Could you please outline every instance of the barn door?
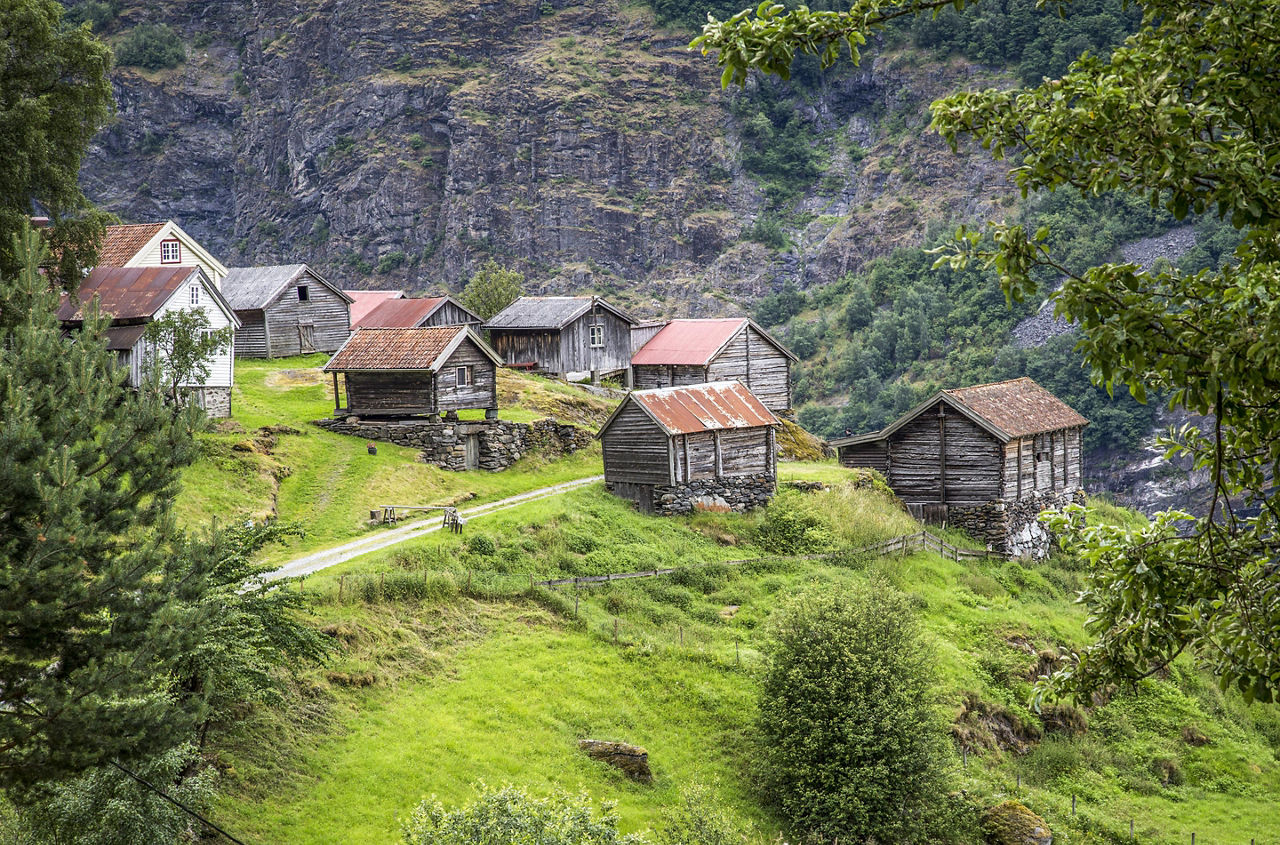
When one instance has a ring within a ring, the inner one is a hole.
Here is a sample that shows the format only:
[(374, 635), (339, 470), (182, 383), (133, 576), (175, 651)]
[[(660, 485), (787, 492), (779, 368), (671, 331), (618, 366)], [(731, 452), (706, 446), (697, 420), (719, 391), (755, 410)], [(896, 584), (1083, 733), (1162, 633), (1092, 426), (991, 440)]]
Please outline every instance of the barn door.
[(298, 326), (299, 346), (301, 353), (309, 353), (316, 352), (314, 336), (314, 325), (310, 323), (300, 323)]
[(465, 453), (464, 466), (466, 470), (478, 469), (479, 465), (479, 434), (471, 434), (466, 436), (465, 441)]

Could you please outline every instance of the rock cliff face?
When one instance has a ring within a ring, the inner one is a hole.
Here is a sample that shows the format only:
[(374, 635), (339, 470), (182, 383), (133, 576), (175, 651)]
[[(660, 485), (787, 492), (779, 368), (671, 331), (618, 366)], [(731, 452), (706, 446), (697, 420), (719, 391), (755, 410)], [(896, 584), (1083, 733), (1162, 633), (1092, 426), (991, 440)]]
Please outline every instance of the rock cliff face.
[(462, 4), (441, 0), (309, 0), (288, 4), (173, 0), (158, 7), (127, 1), (108, 34), (158, 20), (172, 25), (188, 44), (188, 62), (170, 72), (115, 71), (119, 121), (98, 139), (82, 173), (88, 195), (127, 220), (174, 218), (230, 265), (307, 261), (344, 286), (458, 290), (476, 265), (491, 256), (525, 271), (534, 292), (601, 291), (646, 315), (734, 313), (790, 280), (802, 287), (821, 285), (895, 247), (918, 240), (931, 221), (983, 217), (1012, 199), (998, 169), (983, 154), (955, 157), (925, 131), (927, 102), (950, 89), (991, 82), (964, 62), (919, 64), (908, 54), (879, 56), (829, 79), (800, 103), (829, 164), (789, 217), (793, 245), (780, 253), (741, 238), (764, 208), (763, 192), (741, 165), (738, 126), (712, 61), (686, 49), (688, 34), (658, 29), (647, 9), (607, 0)]

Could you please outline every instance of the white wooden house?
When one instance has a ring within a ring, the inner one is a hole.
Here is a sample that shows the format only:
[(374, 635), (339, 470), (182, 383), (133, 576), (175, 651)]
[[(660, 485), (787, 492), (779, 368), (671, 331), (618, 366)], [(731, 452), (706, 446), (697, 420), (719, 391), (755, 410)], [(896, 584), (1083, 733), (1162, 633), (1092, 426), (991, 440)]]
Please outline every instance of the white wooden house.
[(219, 289), (228, 271), (224, 265), (173, 221), (107, 226), (96, 266), (125, 268), (146, 267), (199, 266), (213, 285)]
[[(197, 309), (205, 314), (211, 331), (231, 327), (234, 331), (240, 324), (231, 307), (200, 266), (117, 268), (98, 266), (84, 279), (75, 298), (64, 297), (58, 316), (63, 326), (72, 331), (82, 326), (85, 304), (96, 299), (100, 312), (111, 315), (112, 321), (107, 331), (109, 348), (117, 352), (121, 365), (129, 369), (128, 385), (135, 388), (143, 384), (156, 351), (149, 348), (143, 336), (147, 324), (172, 311)], [(234, 371), (232, 342), (215, 354), (209, 362), (209, 374), (202, 382), (181, 385), (212, 417), (229, 417)]]

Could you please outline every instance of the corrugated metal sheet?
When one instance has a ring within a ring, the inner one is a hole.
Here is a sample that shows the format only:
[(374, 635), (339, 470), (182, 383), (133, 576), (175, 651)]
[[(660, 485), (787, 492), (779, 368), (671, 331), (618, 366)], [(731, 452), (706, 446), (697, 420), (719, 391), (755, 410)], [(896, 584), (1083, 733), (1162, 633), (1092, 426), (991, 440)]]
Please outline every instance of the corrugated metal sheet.
[(460, 333), (467, 333), (467, 327), (462, 326), (415, 328), (359, 328), (325, 366), (323, 371), (366, 370), (424, 370), (433, 369), (435, 362)]
[(58, 320), (65, 322), (75, 322), (83, 319), (83, 304), (95, 298), (99, 301), (100, 310), (118, 320), (143, 319), (150, 318), (175, 290), (201, 271), (195, 266), (132, 268), (100, 267), (92, 271), (83, 281), (78, 292), (78, 302), (64, 297), (58, 313)]
[(712, 319), (673, 319), (642, 347), (632, 358), (632, 365), (682, 365), (705, 366), (717, 352), (739, 331), (748, 323), (747, 318), (716, 318)]
[(230, 268), (221, 285), (221, 291), (234, 310), (258, 310), (266, 308), (282, 287), (301, 276), (307, 269), (306, 263), (263, 267)]
[(98, 258), (97, 266), (108, 267), (121, 267), (131, 259), (164, 227), (165, 222), (155, 223), (107, 226)]
[(411, 328), (420, 324), (445, 301), (445, 296), (413, 299), (408, 298), (383, 300), (358, 320), (353, 320), (353, 328)]
[(1088, 420), (1030, 378), (1024, 377), (1007, 381), (944, 391), (947, 395), (956, 400), (1012, 437), (1020, 437), (1088, 424)]
[(741, 383), (734, 381), (636, 391), (630, 394), (670, 434), (687, 434), (720, 430), (779, 425), (777, 418)]
[(351, 326), (354, 327), (357, 322), (379, 305), (389, 299), (399, 299), (404, 297), (404, 292), (397, 290), (348, 290), (342, 291), (353, 300), (350, 309)]

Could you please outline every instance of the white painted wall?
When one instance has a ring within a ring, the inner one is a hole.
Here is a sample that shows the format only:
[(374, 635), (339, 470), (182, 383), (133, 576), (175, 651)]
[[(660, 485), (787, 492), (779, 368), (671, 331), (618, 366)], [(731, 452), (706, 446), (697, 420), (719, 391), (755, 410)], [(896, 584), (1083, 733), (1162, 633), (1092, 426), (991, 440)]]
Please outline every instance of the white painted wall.
[[(199, 266), (219, 290), (227, 269), (210, 254), (197, 242), (170, 220), (151, 241), (129, 260), (124, 263), (126, 267)], [(161, 241), (177, 238), (182, 247), (179, 265), (165, 264), (161, 261)]]
[[(217, 330), (233, 325), (227, 314), (221, 308), (211, 292), (209, 282), (198, 274), (184, 284), (156, 311), (154, 316), (158, 318), (171, 311), (188, 310), (194, 308), (190, 304), (190, 288), (194, 282), (201, 285), (200, 305), (197, 307), (204, 312), (208, 320), (210, 329)], [(183, 387), (229, 387), (233, 385), (234, 368), (233, 339), (210, 362), (210, 370), (207, 379), (199, 384), (184, 384)]]

